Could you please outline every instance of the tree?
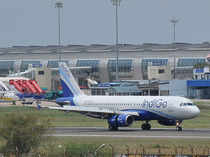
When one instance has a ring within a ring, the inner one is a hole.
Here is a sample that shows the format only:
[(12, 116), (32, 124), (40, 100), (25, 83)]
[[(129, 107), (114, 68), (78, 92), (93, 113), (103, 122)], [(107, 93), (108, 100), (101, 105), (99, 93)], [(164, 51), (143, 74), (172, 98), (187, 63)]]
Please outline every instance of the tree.
[(22, 154), (26, 154), (30, 152), (32, 148), (33, 149), (37, 148), (42, 140), (43, 136), (49, 128), (50, 124), (49, 120), (45, 119), (40, 119), (38, 115), (30, 113), (23, 113), (21, 112), (17, 113), (11, 113), (6, 116), (2, 119), (1, 118), (0, 137), (2, 137), (6, 140), (6, 144), (3, 148), (3, 152), (6, 154), (12, 154), (17, 156), (18, 157), (22, 156)]

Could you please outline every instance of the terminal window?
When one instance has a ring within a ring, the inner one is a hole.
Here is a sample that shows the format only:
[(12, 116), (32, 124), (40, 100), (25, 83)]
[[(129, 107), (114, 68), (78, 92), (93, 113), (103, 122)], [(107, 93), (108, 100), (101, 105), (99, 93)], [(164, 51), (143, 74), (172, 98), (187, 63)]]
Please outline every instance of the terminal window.
[(205, 58), (182, 58), (178, 60), (177, 66), (180, 67), (189, 66), (193, 66), (199, 63), (205, 63)]
[[(130, 59), (120, 59), (118, 62), (118, 68), (119, 72), (131, 72), (132, 70), (132, 60)], [(108, 68), (109, 72), (116, 72), (116, 60), (109, 60), (108, 63)]]
[(99, 72), (99, 60), (78, 60), (76, 64), (77, 67), (86, 67), (90, 66), (91, 68), (92, 73), (95, 72)]
[(147, 68), (150, 63), (152, 66), (158, 66), (167, 65), (168, 63), (168, 59), (142, 59), (142, 69), (143, 71), (147, 71)]
[(158, 73), (160, 74), (165, 73), (165, 70), (163, 69), (159, 69)]
[(38, 71), (38, 75), (44, 75), (44, 71)]

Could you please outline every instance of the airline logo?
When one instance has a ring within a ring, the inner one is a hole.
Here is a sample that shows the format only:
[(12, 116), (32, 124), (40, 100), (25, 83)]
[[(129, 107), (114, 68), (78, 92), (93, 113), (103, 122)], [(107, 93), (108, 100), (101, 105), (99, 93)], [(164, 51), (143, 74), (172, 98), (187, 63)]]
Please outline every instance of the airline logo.
[(159, 99), (154, 99), (150, 101), (148, 100), (144, 100), (142, 104), (140, 104), (141, 108), (150, 109), (162, 109), (167, 108), (168, 102), (165, 100), (161, 98)]
[(61, 78), (70, 89), (73, 93), (73, 94), (78, 95), (78, 91), (74, 88), (70, 80), (68, 79), (72, 79), (73, 76), (71, 76), (67, 68), (62, 64), (60, 65), (63, 67), (60, 68)]

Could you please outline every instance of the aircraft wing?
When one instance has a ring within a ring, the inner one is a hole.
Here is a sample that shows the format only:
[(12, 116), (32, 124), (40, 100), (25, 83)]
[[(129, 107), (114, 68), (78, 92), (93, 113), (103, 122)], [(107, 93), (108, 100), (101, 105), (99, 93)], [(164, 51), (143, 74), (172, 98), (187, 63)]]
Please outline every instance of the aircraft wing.
[(136, 116), (139, 116), (139, 113), (137, 112), (122, 111), (110, 108), (98, 107), (94, 107), (78, 106), (66, 106), (62, 107), (47, 107), (50, 109), (65, 111), (83, 112), (92, 113), (97, 113), (112, 114), (118, 114), (116, 115), (124, 114)]

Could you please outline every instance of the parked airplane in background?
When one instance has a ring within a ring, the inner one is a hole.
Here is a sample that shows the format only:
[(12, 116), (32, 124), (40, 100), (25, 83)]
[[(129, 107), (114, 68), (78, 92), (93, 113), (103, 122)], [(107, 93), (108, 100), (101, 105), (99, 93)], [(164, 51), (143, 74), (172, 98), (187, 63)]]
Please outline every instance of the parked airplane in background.
[(176, 126), (177, 130), (180, 131), (182, 130), (181, 124), (183, 120), (191, 119), (199, 115), (200, 111), (196, 105), (192, 103), (192, 101), (183, 97), (171, 96), (88, 96), (83, 93), (80, 89), (75, 80), (71, 72), (65, 63), (60, 63), (59, 70), (61, 78), (61, 84), (63, 89), (63, 93), (64, 97), (56, 99), (57, 103), (62, 105), (65, 104), (69, 104), (59, 107), (48, 107), (51, 109), (66, 111), (71, 111), (78, 112), (87, 116), (98, 118), (107, 119), (110, 130), (118, 130), (118, 127), (126, 127), (131, 125), (135, 121), (146, 121), (141, 125), (142, 130), (149, 130), (152, 128), (148, 121), (156, 120), (162, 125), (172, 126)]
[(0, 102), (13, 102), (20, 101), (24, 104), (32, 104), (34, 101), (39, 100), (44, 98), (44, 92), (39, 86), (35, 80), (29, 80), (28, 78), (24, 77), (16, 77), (12, 76), (14, 77), (0, 77)]
[(8, 83), (1, 81), (1, 80), (5, 80), (6, 79), (0, 78), (0, 99), (0, 103), (3, 102), (14, 102), (20, 99), (19, 98), (17, 95), (17, 91), (13, 88), (10, 86), (9, 85), (9, 81)]

